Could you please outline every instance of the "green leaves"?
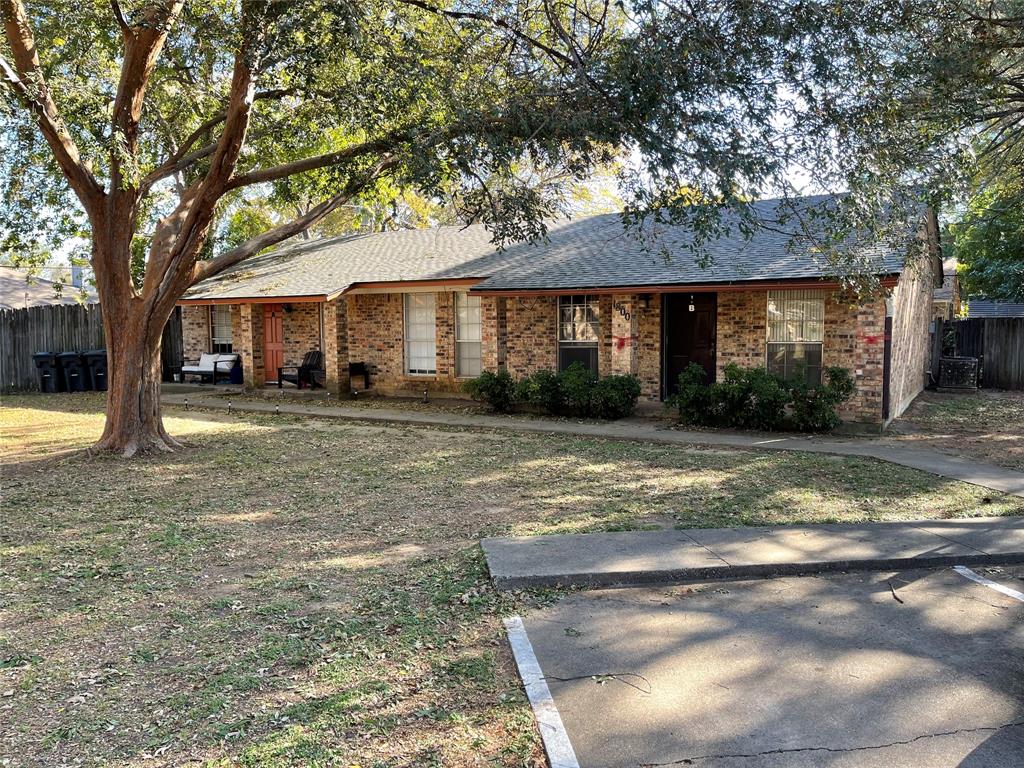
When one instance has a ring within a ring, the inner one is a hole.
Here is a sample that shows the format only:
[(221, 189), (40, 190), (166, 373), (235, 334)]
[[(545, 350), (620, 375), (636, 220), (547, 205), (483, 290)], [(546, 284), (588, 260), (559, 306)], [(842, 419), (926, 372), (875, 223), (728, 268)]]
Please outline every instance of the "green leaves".
[(1024, 302), (1024, 199), (1024, 188), (1019, 184), (1010, 183), (995, 186), (978, 194), (972, 201), (965, 215), (950, 227), (952, 238), (952, 252), (958, 262), (958, 273), (964, 296), (1011, 302)]

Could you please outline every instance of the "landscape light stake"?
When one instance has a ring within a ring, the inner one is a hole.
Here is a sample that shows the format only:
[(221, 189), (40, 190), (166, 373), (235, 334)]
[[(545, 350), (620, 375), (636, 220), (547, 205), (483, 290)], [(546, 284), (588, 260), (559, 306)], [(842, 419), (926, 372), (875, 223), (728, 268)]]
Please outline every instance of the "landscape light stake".
[(279, 415), (280, 414), (279, 403), (276, 403), (275, 406), (275, 415)]
[(423, 403), (427, 403), (429, 402), (428, 397), (428, 388), (425, 386), (423, 393)]
[(231, 415), (232, 409), (232, 403), (229, 399), (227, 406), (227, 413)]
[(189, 409), (189, 402), (187, 396), (184, 401), (185, 406), (185, 410), (188, 411)]

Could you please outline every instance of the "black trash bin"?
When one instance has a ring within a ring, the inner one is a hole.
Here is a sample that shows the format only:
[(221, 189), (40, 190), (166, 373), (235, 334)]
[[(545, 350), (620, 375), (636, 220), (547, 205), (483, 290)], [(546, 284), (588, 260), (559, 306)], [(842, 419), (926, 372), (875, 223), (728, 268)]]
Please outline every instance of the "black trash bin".
[(44, 393), (53, 393), (65, 391), (66, 389), (62, 370), (57, 360), (57, 355), (51, 352), (38, 352), (32, 355), (38, 372), (40, 391)]
[(63, 371), (64, 378), (68, 392), (80, 392), (89, 390), (89, 374), (80, 354), (76, 352), (66, 352), (56, 355)]
[(90, 384), (90, 388), (97, 391), (106, 391), (108, 379), (107, 355), (105, 349), (99, 349), (95, 350), (89, 350), (82, 353), (82, 358), (86, 367)]

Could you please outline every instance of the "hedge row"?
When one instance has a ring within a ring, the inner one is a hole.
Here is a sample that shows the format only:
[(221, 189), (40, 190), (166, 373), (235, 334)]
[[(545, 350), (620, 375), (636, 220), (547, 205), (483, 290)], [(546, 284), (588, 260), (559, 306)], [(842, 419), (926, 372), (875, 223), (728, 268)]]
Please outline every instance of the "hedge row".
[(640, 392), (640, 381), (633, 375), (615, 375), (599, 378), (579, 363), (575, 363), (562, 372), (542, 370), (517, 381), (506, 371), (493, 372), (485, 371), (478, 377), (465, 383), (464, 388), (473, 398), (484, 402), (497, 412), (510, 412), (523, 405), (554, 415), (616, 419), (631, 415), (634, 411)]
[(789, 430), (820, 432), (832, 430), (841, 423), (835, 409), (853, 394), (855, 385), (847, 370), (838, 366), (825, 369), (824, 384), (812, 388), (804, 381), (783, 381), (762, 368), (746, 369), (731, 363), (725, 367), (722, 382), (705, 384), (706, 372), (702, 366), (692, 363), (679, 377), (679, 390), (666, 404), (678, 409), (681, 421), (699, 426), (770, 430)]

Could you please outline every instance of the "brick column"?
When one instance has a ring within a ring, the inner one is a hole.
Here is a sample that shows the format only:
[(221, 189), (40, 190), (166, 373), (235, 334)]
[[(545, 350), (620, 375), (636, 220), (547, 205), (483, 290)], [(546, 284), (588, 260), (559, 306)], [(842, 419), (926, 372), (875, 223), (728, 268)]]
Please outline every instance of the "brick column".
[(450, 292), (436, 292), (435, 297), (435, 308), (436, 330), (435, 340), (436, 346), (436, 376), (439, 381), (447, 380), (453, 383), (456, 377), (455, 350), (455, 295)]
[(613, 295), (611, 301), (611, 328), (612, 340), (610, 374), (637, 374), (638, 308), (635, 295)]
[(599, 336), (598, 359), (598, 374), (602, 377), (612, 373), (613, 325), (614, 321), (613, 317), (612, 297), (607, 295), (601, 295), (598, 300), (599, 306)]
[(347, 306), (348, 298), (343, 296), (323, 304), (323, 348), (326, 373), (326, 387), (330, 392), (340, 395), (347, 395), (351, 390), (349, 375), (349, 336)]
[(495, 372), (503, 368), (505, 364), (507, 328), (506, 324), (505, 297), (486, 296), (481, 298), (482, 369)]
[(265, 371), (263, 354), (264, 334), (264, 307), (260, 304), (244, 304), (240, 306), (239, 329), (239, 341), (238, 352), (241, 356), (242, 362), (244, 383), (247, 388), (262, 388), (265, 382)]

